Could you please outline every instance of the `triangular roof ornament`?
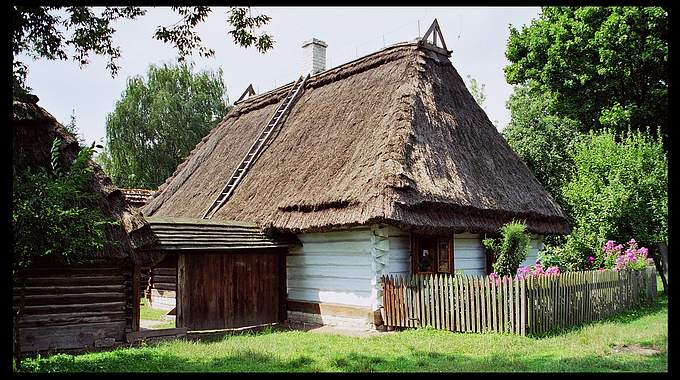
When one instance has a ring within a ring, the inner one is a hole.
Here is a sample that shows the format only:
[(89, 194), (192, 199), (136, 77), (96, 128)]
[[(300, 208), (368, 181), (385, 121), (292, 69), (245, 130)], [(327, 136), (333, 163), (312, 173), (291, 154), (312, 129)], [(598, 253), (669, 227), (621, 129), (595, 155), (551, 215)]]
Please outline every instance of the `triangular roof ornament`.
[(253, 96), (256, 94), (252, 84), (249, 84), (249, 85), (242, 95), (233, 103), (235, 104), (248, 97)]
[[(426, 43), (431, 45), (442, 50), (444, 50), (440, 51), (448, 56), (453, 52), (448, 50), (436, 17), (433, 22), (420, 41), (422, 43)], [(430, 34), (432, 37), (432, 42), (428, 41)], [(439, 42), (442, 46), (437, 46)]]

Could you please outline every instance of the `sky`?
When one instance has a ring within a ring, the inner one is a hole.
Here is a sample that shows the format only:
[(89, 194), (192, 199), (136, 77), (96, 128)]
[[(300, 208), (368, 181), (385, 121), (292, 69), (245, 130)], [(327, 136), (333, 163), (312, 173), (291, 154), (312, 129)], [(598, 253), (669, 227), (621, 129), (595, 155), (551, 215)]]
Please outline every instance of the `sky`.
[[(315, 37), (328, 43), (326, 68), (335, 67), (395, 43), (412, 40), (424, 34), (436, 16), (448, 48), (453, 51), (450, 61), (464, 79), (469, 75), (485, 86), (486, 99), (484, 107), (490, 119), (501, 130), (509, 123), (510, 115), (505, 104), (513, 88), (505, 82), (503, 67), (509, 63), (504, 56), (510, 25), (519, 28), (538, 16), (541, 9), (534, 7), (251, 7), (251, 13), (271, 16), (271, 21), (261, 30), (274, 36), (275, 48), (263, 54), (253, 48), (247, 49), (236, 45), (228, 34), (227, 8), (214, 7), (210, 17), (196, 29), (206, 45), (216, 51), (212, 58), (191, 57), (197, 71), (222, 69), (226, 90), (225, 99), (234, 102), (251, 83), (258, 94), (295, 80), (302, 72), (302, 42)], [(33, 60), (25, 55), (19, 58), (29, 66), (28, 84), (40, 99), (39, 104), (64, 124), (69, 122), (71, 113), (75, 114), (78, 126), (86, 142), (103, 141), (106, 132), (106, 118), (120, 98), (128, 77), (145, 75), (150, 64), (172, 63), (178, 54), (171, 45), (155, 40), (153, 34), (157, 26), (174, 24), (181, 18), (168, 7), (147, 8), (147, 14), (139, 19), (115, 22), (114, 42), (121, 48), (120, 71), (114, 79), (106, 68), (107, 58), (92, 56), (88, 65), (81, 68), (75, 61)]]

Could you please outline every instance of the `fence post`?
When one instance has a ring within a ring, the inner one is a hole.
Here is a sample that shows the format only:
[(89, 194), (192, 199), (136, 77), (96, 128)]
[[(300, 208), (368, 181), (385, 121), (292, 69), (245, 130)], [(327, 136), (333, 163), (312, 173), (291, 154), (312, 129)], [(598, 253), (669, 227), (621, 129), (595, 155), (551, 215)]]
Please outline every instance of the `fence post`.
[(480, 281), (481, 281), (481, 286), (483, 290), (482, 295), (482, 307), (484, 308), (483, 323), (484, 331), (488, 332), (492, 332), (491, 325), (491, 319), (490, 300), (491, 296), (490, 291), (490, 285), (488, 276), (483, 276)]

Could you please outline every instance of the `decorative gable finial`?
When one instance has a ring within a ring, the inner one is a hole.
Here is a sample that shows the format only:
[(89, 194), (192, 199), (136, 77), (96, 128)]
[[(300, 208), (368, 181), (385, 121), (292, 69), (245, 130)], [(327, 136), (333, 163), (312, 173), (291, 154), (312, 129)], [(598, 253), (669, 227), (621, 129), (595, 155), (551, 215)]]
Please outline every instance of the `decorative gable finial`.
[[(436, 17), (433, 22), (429, 28), (421, 39), (421, 43), (427, 43), (432, 45), (435, 47), (443, 49), (449, 57), (451, 55), (451, 51), (448, 50)], [(432, 37), (432, 42), (428, 41), (430, 34)], [(438, 43), (441, 43), (441, 46), (438, 46)]]
[(256, 94), (252, 84), (250, 84), (244, 92), (234, 103), (235, 104), (239, 102), (245, 98), (248, 97), (252, 96)]

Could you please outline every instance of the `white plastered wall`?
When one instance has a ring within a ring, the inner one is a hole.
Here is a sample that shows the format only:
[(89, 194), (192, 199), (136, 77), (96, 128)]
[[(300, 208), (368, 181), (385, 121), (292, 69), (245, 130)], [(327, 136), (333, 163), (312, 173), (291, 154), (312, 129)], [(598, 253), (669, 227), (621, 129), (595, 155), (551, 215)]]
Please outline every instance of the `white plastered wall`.
[[(382, 306), (382, 293), (380, 287), (380, 278), (384, 275), (410, 275), (410, 234), (395, 227), (387, 225), (373, 225), (350, 229), (319, 233), (304, 233), (297, 236), (304, 245), (290, 249), (287, 261), (287, 280), (288, 300), (343, 305), (376, 310)], [(454, 235), (454, 265), (456, 272), (468, 275), (486, 275), (485, 251), (481, 242), (484, 236), (478, 234), (463, 233)], [(316, 315), (289, 311), (289, 319), (340, 326), (364, 328), (370, 326), (369, 318), (355, 318), (327, 315)], [(542, 236), (533, 236), (531, 242), (529, 255), (522, 265), (533, 264), (542, 245)]]

